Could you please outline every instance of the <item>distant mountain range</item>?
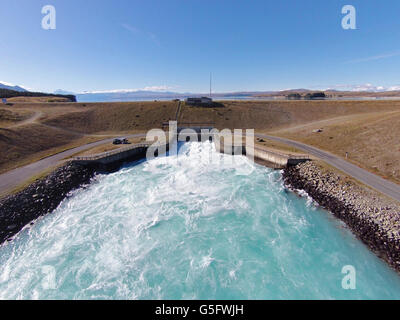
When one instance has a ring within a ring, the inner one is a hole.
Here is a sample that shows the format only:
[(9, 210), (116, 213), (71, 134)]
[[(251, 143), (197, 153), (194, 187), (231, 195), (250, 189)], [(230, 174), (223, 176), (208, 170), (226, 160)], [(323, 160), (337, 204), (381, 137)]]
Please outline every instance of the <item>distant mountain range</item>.
[[(220, 93), (213, 93), (212, 97), (218, 99), (234, 99), (269, 98), (273, 99), (278, 98), (283, 98), (297, 94), (302, 97), (317, 92), (324, 92), (327, 98), (356, 98), (360, 97), (371, 98), (395, 98), (400, 97), (400, 86), (387, 88), (381, 87), (377, 87), (367, 84), (366, 85), (343, 87), (343, 91), (331, 89), (321, 90), (313, 90), (301, 88), (297, 89), (291, 89), (276, 91), (247, 91)], [(182, 93), (167, 91), (149, 90), (145, 89), (139, 90), (132, 89), (122, 90), (96, 91), (77, 93), (59, 89), (52, 94), (59, 95), (72, 95), (76, 96), (78, 102), (106, 102), (129, 101), (152, 100), (162, 100), (183, 99), (189, 97), (209, 96), (209, 93), (189, 93), (191, 92)], [(0, 89), (7, 89), (22, 92), (29, 92), (20, 86), (0, 82)]]
[(0, 89), (5, 89), (12, 90), (20, 92), (27, 92), (27, 90), (19, 86), (16, 86), (5, 83), (0, 82)]
[[(51, 100), (55, 101), (56, 100), (51, 98), (62, 98), (62, 100), (58, 100), (58, 101), (67, 102), (67, 101), (72, 102), (77, 102), (76, 99), (75, 95), (67, 95), (55, 94), (39, 92), (34, 92), (25, 90), (25, 89), (17, 91), (16, 89), (21, 88), (17, 86), (4, 85), (6, 84), (2, 83), (2, 87), (0, 87), (0, 99), (5, 99), (26, 97), (33, 98), (44, 97), (48, 100), (46, 101), (51, 101)], [(9, 88), (13, 88), (14, 89), (9, 89)]]
[[(183, 99), (189, 97), (194, 97), (209, 96), (209, 93), (191, 93), (189, 92), (183, 93), (167, 91), (135, 90), (112, 90), (110, 91), (106, 91), (75, 93), (76, 97), (79, 102), (102, 102), (125, 101), (154, 100), (158, 100)], [(259, 94), (272, 94), (272, 91), (255, 92), (255, 91), (250, 92), (244, 91), (242, 92), (214, 93), (212, 95), (213, 98), (236, 97), (238, 98), (255, 96)], [(66, 92), (58, 89), (57, 93), (62, 92)]]
[(323, 92), (328, 99), (349, 98), (396, 98), (400, 97), (400, 90), (393, 90), (371, 91), (362, 90), (342, 91), (330, 89), (326, 90), (319, 90), (297, 89), (291, 89), (289, 90), (278, 91), (267, 93), (258, 93), (252, 96), (258, 98), (273, 98), (286, 97), (297, 93), (303, 96), (317, 92)]
[(57, 90), (56, 91), (55, 89), (54, 94), (67, 95), (75, 95), (75, 93), (73, 92), (67, 91), (60, 89)]
[(75, 94), (79, 102), (105, 102), (128, 101), (148, 100), (167, 99), (183, 98), (182, 94), (172, 92), (146, 91), (139, 90), (137, 91), (121, 91), (99, 92), (89, 92), (79, 93)]
[[(278, 99), (285, 98), (296, 93), (303, 97), (316, 92), (324, 92), (327, 98), (333, 99), (348, 98), (395, 98), (400, 97), (400, 91), (396, 90), (388, 91), (351, 91), (323, 90), (296, 89), (292, 90), (272, 91), (261, 91), (257, 92), (253, 91), (234, 92), (222, 93), (213, 93), (212, 96), (215, 99), (247, 99), (256, 98)], [(149, 91), (139, 91), (128, 92), (130, 91), (91, 92), (76, 94), (78, 102), (106, 102), (129, 101), (152, 100), (160, 100), (183, 99), (190, 97), (208, 96), (210, 94), (204, 93), (183, 93), (171, 92)]]

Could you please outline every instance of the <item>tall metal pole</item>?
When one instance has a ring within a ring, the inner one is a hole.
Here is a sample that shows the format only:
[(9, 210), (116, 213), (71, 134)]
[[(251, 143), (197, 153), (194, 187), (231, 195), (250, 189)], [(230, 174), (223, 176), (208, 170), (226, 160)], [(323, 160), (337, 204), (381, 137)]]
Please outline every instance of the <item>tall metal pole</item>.
[(212, 74), (210, 71), (210, 98), (212, 98)]

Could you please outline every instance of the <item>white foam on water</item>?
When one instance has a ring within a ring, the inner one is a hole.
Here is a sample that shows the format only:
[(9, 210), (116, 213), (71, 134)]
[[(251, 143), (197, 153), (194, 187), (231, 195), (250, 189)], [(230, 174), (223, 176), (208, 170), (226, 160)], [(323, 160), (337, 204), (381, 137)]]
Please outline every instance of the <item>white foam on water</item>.
[[(398, 276), (326, 212), (285, 189), (279, 172), (252, 163), (244, 156), (234, 157), (217, 153), (212, 142), (183, 144), (178, 156), (162, 157), (126, 167), (116, 173), (98, 176), (88, 188), (77, 191), (51, 214), (38, 220), (34, 226), (21, 232), (14, 241), (0, 248), (0, 299), (274, 299), (325, 299), (400, 298), (400, 281)], [(342, 267), (349, 264), (355, 266), (357, 271), (357, 290), (348, 291), (341, 288)]]

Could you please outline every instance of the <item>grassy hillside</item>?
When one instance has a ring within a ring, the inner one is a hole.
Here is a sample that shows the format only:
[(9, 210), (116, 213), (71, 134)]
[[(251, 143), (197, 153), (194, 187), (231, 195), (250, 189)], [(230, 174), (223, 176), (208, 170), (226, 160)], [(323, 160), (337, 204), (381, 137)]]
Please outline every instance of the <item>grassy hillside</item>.
[(40, 97), (29, 97), (20, 96), (16, 97), (8, 98), (7, 101), (9, 103), (46, 103), (65, 102), (71, 102), (70, 99), (63, 97), (44, 96)]
[(81, 136), (58, 131), (39, 124), (30, 124), (25, 126), (11, 129), (0, 128), (0, 173), (31, 162), (36, 161), (47, 156), (64, 150), (71, 146), (76, 146), (84, 143), (93, 142), (94, 138)]
[(53, 94), (38, 92), (22, 91), (18, 91), (1, 88), (0, 89), (0, 98), (4, 98), (25, 97), (43, 97), (64, 98), (71, 102), (76, 102), (76, 97), (73, 95), (67, 95)]
[(193, 121), (202, 122), (213, 122), (217, 128), (252, 128), (262, 132), (267, 132), (279, 129), (315, 121), (354, 114), (359, 114), (375, 112), (383, 112), (395, 110), (400, 110), (400, 101), (328, 101), (224, 101), (224, 108), (198, 108), (183, 106), (180, 119), (183, 122), (189, 122)]
[(164, 102), (144, 102), (122, 103), (77, 104), (75, 111), (72, 111), (67, 114), (62, 114), (54, 116), (50, 116), (44, 122), (45, 124), (59, 127), (84, 133), (102, 133), (125, 132), (141, 132), (149, 130), (153, 128), (161, 128), (162, 122), (174, 119), (177, 106), (177, 102), (168, 101)]
[[(282, 130), (274, 133), (275, 134), (306, 143), (320, 148), (341, 156), (344, 158), (347, 151), (348, 155), (348, 160), (366, 169), (394, 182), (400, 183), (400, 142), (399, 138), (400, 134), (400, 110), (392, 112), (381, 112), (377, 113), (361, 114), (342, 119), (339, 121), (329, 121), (296, 128), (289, 130)], [(314, 129), (322, 129), (321, 133), (313, 133)]]
[(13, 111), (5, 109), (0, 109), (0, 126), (7, 126), (12, 125), (25, 120), (32, 116), (33, 112), (32, 112), (25, 110), (17, 111)]
[[(247, 128), (254, 129), (258, 132), (275, 134), (302, 141), (343, 156), (348, 152), (350, 156), (348, 160), (394, 181), (400, 182), (400, 158), (400, 143), (398, 139), (400, 135), (400, 101), (225, 101), (222, 108), (204, 108), (181, 106), (180, 122), (213, 122), (217, 128)], [(0, 106), (0, 172), (22, 165), (67, 148), (85, 143), (90, 140), (99, 140), (111, 135), (120, 135), (128, 133), (145, 132), (154, 128), (161, 128), (162, 122), (174, 119), (178, 103), (170, 101), (166, 102), (156, 102), (99, 103), (18, 103), (12, 106)], [(266, 141), (264, 145), (274, 148), (285, 148)], [(322, 133), (313, 133), (312, 130), (323, 128)]]
[(176, 102), (137, 102), (133, 103), (97, 103), (93, 104), (67, 103), (19, 103), (12, 106), (0, 106), (0, 172), (6, 171), (72, 147), (98, 140), (104, 139), (110, 135), (118, 135), (126, 133), (145, 132), (153, 128), (160, 128), (163, 121), (174, 119), (177, 106)]

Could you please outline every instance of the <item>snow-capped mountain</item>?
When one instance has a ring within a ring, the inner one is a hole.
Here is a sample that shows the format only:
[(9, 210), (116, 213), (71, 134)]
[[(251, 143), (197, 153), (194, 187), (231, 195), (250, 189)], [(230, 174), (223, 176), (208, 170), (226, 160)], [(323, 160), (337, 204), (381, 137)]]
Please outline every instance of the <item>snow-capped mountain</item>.
[(22, 87), (5, 82), (1, 81), (0, 82), (0, 89), (5, 89), (17, 91), (22, 92), (26, 92), (27, 90)]

